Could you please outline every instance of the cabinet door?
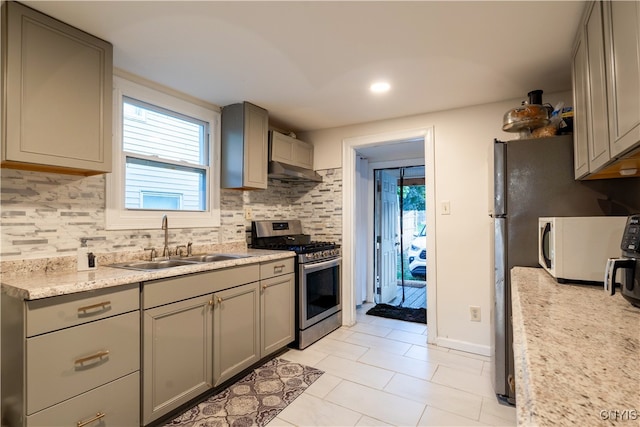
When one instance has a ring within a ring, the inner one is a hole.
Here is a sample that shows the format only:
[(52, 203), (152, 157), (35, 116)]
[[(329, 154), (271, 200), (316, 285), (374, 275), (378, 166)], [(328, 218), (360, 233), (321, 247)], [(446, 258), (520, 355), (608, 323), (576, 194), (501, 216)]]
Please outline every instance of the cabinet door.
[(212, 381), (212, 301), (210, 295), (186, 300), (144, 311), (143, 322), (143, 418), (145, 424), (165, 414), (210, 388)]
[(603, 3), (605, 18), (605, 46), (607, 54), (608, 94), (610, 142), (612, 156), (619, 155), (633, 146), (640, 141), (640, 3), (633, 1), (608, 1)]
[(278, 132), (273, 131), (275, 132), (271, 132), (271, 160), (275, 161), (282, 162), (289, 164), (293, 161), (293, 138), (291, 138)]
[(301, 141), (297, 141), (297, 143), (293, 145), (293, 154), (294, 164), (304, 168), (313, 169), (313, 147), (311, 144)]
[(268, 116), (266, 110), (245, 102), (245, 131), (244, 170), (244, 187), (260, 188), (267, 189), (268, 158)]
[(313, 169), (313, 147), (311, 144), (301, 141), (289, 136), (273, 131), (271, 139), (271, 160), (276, 161), (309, 169)]
[(587, 132), (587, 101), (586, 56), (586, 47), (584, 31), (580, 31), (573, 53), (572, 62), (573, 98), (574, 118), (574, 172), (576, 180), (585, 176), (589, 173), (588, 135)]
[(7, 51), (4, 81), (6, 89), (6, 135), (3, 139), (2, 161), (4, 166), (38, 169), (35, 165), (41, 165), (44, 170), (71, 171), (85, 174), (111, 172), (112, 104), (112, 45), (106, 42), (15, 2), (7, 2), (8, 20), (6, 43)]
[(587, 79), (588, 97), (587, 107), (588, 119), (589, 163), (589, 172), (595, 172), (610, 160), (608, 117), (605, 71), (603, 25), (601, 3), (595, 2), (592, 6), (587, 16), (586, 24)]
[(259, 283), (256, 282), (214, 293), (214, 317), (213, 321), (214, 337), (213, 363), (214, 379), (214, 386), (218, 385), (234, 376), (260, 359), (259, 314)]
[(294, 340), (294, 333), (295, 309), (294, 302), (295, 298), (294, 277), (293, 273), (284, 275), (261, 281), (261, 298), (260, 302), (261, 324), (261, 356), (264, 357), (282, 348)]

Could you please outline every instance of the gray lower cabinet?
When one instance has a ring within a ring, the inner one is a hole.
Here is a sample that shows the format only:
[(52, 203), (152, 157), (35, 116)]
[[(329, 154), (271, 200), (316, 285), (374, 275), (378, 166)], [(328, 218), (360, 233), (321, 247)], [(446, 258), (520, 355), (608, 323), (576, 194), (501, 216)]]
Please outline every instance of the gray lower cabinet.
[(3, 424), (10, 427), (27, 426), (97, 425), (104, 426), (134, 426), (140, 423), (139, 377), (140, 363), (140, 335), (139, 286), (135, 284), (106, 289), (28, 301), (2, 294), (2, 402)]
[(261, 279), (260, 316), (261, 356), (265, 357), (293, 342), (295, 338), (295, 278), (293, 273), (294, 267), (293, 259), (275, 261), (261, 264)]
[(213, 358), (214, 372), (214, 385), (216, 386), (231, 378), (253, 364), (260, 360), (260, 321), (259, 290), (258, 283), (255, 282), (214, 293), (214, 317), (213, 321), (214, 341), (214, 354)]
[[(259, 265), (258, 263), (146, 282), (142, 284), (142, 305), (144, 312), (142, 317), (143, 367), (143, 423), (147, 425), (222, 382), (220, 372), (231, 377), (259, 359), (259, 346), (246, 336), (257, 337), (259, 314), (258, 297)], [(258, 355), (254, 360), (253, 353)]]
[(211, 295), (206, 295), (153, 308), (144, 311), (143, 325), (144, 371), (144, 410), (143, 419), (146, 424), (156, 419), (211, 388), (212, 380), (212, 328)]
[(140, 383), (140, 376), (138, 371), (133, 373), (54, 406), (27, 417), (26, 426), (31, 427), (42, 427), (61, 426), (112, 427), (135, 426), (139, 425), (140, 412), (139, 401), (131, 396), (139, 395)]

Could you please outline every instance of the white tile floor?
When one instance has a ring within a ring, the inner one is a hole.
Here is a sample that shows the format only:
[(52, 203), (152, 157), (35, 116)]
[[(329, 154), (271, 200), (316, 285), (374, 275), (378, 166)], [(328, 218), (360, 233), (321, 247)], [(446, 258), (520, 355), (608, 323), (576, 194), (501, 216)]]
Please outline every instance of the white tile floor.
[(269, 426), (470, 426), (516, 426), (516, 408), (499, 405), (493, 393), (489, 373), (490, 365), (488, 357), (440, 348), (426, 344), (427, 325), (369, 316), (365, 315), (368, 305), (357, 312), (357, 324), (352, 327), (342, 327), (303, 351), (290, 350), (280, 357), (322, 369), (325, 373), (300, 396), (269, 423)]

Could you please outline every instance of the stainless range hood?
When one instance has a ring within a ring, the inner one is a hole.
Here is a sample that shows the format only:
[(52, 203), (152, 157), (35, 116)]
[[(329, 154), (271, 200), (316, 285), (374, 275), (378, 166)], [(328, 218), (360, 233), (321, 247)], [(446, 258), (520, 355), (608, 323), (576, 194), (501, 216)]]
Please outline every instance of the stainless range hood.
[(276, 161), (270, 161), (268, 169), (268, 177), (272, 179), (276, 179), (284, 181), (301, 181), (322, 182), (323, 180), (322, 176), (312, 170)]

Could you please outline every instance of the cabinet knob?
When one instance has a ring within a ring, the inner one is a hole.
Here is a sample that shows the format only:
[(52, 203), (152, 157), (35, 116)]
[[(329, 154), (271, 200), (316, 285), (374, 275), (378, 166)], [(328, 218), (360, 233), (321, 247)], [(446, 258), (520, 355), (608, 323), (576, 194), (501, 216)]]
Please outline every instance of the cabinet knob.
[(263, 291), (264, 289), (265, 291), (268, 287), (268, 285), (264, 284), (262, 286)]
[(217, 297), (217, 301), (219, 305), (220, 304), (223, 302), (223, 298), (221, 297)]

